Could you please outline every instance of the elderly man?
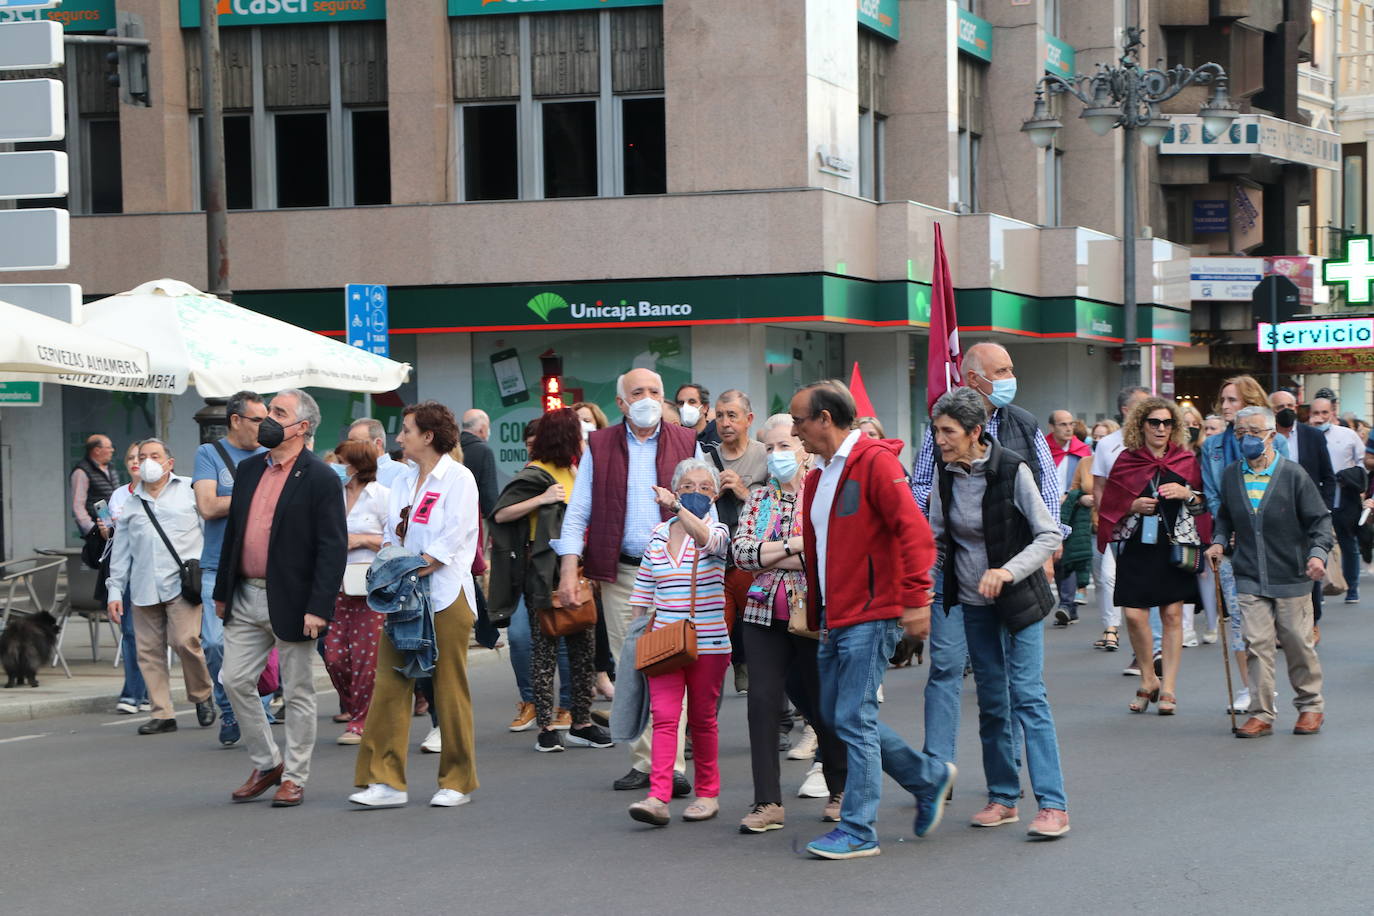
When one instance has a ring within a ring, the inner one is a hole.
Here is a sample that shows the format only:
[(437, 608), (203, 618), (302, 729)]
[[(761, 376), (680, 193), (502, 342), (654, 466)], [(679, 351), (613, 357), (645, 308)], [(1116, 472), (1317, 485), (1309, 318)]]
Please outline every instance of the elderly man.
[[(1332, 398), (1319, 396), (1311, 401), (1309, 423), (1323, 434), (1337, 481), (1331, 501), (1331, 510), (1336, 542), (1341, 552), (1341, 569), (1347, 583), (1346, 604), (1355, 604), (1359, 602), (1360, 559), (1357, 529), (1363, 494), (1362, 490), (1343, 485), (1340, 476), (1343, 470), (1364, 467), (1364, 445), (1356, 431), (1337, 423), (1336, 401)], [(1324, 388), (1319, 394), (1330, 392)]]
[[(1013, 361), (1006, 349), (994, 343), (986, 342), (972, 345), (963, 356), (964, 384), (982, 394), (988, 414), (986, 434), (1027, 461), (1051, 516), (1059, 518), (1061, 494), (1057, 469), (1049, 448), (1034, 416), (1012, 403), (1017, 388)], [(943, 578), (937, 574), (929, 639), (930, 669), (924, 695), (925, 752), (950, 763), (955, 763), (963, 673), (968, 654), (961, 607), (943, 607)], [(936, 451), (932, 430), (928, 430), (912, 471), (911, 490), (922, 512), (927, 513), (936, 464)], [(1071, 532), (1061, 526), (1064, 536)]]
[(71, 507), (74, 518), (83, 537), (97, 525), (95, 503), (102, 500), (107, 501), (119, 484), (119, 474), (112, 462), (114, 447), (109, 437), (99, 434), (89, 436), (85, 443), (85, 456), (77, 463), (70, 476), (72, 495)]
[(346, 440), (368, 443), (373, 449), (377, 462), (376, 480), (389, 490), (395, 480), (405, 473), (408, 467), (405, 463), (393, 460), (386, 448), (386, 433), (383, 424), (374, 418), (363, 418), (352, 422), (347, 433)]
[[(692, 429), (663, 421), (664, 381), (655, 371), (634, 368), (617, 379), (617, 402), (625, 421), (590, 434), (563, 523), (561, 538), (550, 543), (560, 558), (559, 598), (564, 607), (575, 607), (580, 561), (586, 578), (602, 582), (602, 603), (612, 656), (619, 660), (632, 610), (629, 601), (644, 551), (654, 527), (670, 515), (656, 504), (653, 486), (670, 488), (673, 472), (682, 459), (702, 456)], [(632, 745), (632, 769), (613, 784), (616, 790), (648, 790), (651, 766), (649, 729)], [(685, 777), (684, 740), (680, 725), (673, 797), (687, 796), (692, 789)]]
[(183, 563), (200, 557), (202, 546), (202, 521), (197, 513), (190, 479), (173, 474), (174, 458), (159, 439), (146, 439), (139, 445), (140, 482), (129, 498), (140, 502), (127, 506), (115, 534), (108, 584), (108, 616), (118, 624), (126, 610), (121, 599), (126, 583), (130, 586), (138, 659), (152, 705), (152, 718), (137, 729), (140, 736), (176, 731), (167, 654), (170, 647), (181, 659), (188, 699), (195, 703), (198, 723), (205, 728), (215, 721), (211, 679), (201, 647), (201, 611), (185, 594), (182, 578)]
[(1227, 466), (1220, 483), (1220, 506), (1207, 556), (1215, 569), (1234, 536), (1233, 567), (1236, 579), (1251, 690), (1248, 719), (1235, 733), (1239, 739), (1270, 736), (1276, 716), (1274, 697), (1274, 664), (1276, 641), (1282, 645), (1299, 715), (1293, 731), (1296, 735), (1316, 735), (1323, 723), (1322, 673), (1313, 638), (1311, 583), (1322, 579), (1333, 539), (1330, 513), (1316, 485), (1298, 464), (1275, 453), (1275, 415), (1263, 407), (1247, 407), (1238, 412), (1233, 425), (1244, 460)]
[(481, 516), (484, 520), (494, 511), (500, 491), (498, 484), (495, 455), (487, 444), (491, 430), (490, 419), (484, 411), (474, 408), (466, 411), (462, 417), (460, 439), (464, 465), (473, 475), (477, 483)]
[(204, 545), (200, 558), (202, 574), (202, 619), (201, 640), (211, 678), (214, 683), (214, 697), (222, 718), (218, 741), (224, 746), (232, 746), (240, 740), (240, 729), (220, 679), (224, 645), (223, 624), (214, 610), (213, 596), (226, 519), (239, 463), (246, 458), (266, 450), (257, 443), (258, 424), (267, 416), (267, 407), (258, 393), (246, 390), (237, 392), (229, 398), (225, 408), (227, 435), (215, 442), (202, 444), (197, 448), (192, 483), (197, 508), (204, 522)]
[[(1072, 413), (1066, 410), (1056, 410), (1051, 413), (1046, 441), (1055, 465), (1061, 497), (1069, 491), (1080, 461), (1092, 457), (1092, 450), (1074, 434), (1075, 419)], [(1074, 566), (1064, 563), (1062, 557), (1055, 567), (1055, 575), (1059, 596), (1059, 606), (1056, 612), (1054, 625), (1062, 628), (1077, 622), (1079, 618), (1076, 601), (1078, 585), (1078, 571)], [(1084, 576), (1088, 572), (1084, 566)]]
[[(214, 596), (217, 612), (225, 622), (224, 682), (254, 768), (246, 782), (231, 794), (234, 802), (250, 801), (280, 783), (272, 803), (275, 808), (300, 805), (316, 735), (316, 703), (313, 676), (314, 642), (330, 622), (346, 564), (347, 536), (343, 496), (337, 475), (304, 446), (320, 423), (320, 411), (312, 396), (294, 388), (279, 392), (268, 405), (268, 417), (258, 425), (258, 443), (271, 450), (242, 461), (229, 508)], [(287, 708), (285, 757), (280, 753), (257, 695), (257, 680), (273, 648), (277, 649)]]

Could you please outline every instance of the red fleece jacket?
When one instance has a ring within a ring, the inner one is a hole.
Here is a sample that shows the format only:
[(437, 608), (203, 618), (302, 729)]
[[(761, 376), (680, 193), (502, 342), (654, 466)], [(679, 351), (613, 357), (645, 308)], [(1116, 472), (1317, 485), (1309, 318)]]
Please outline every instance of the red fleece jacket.
[[(936, 550), (929, 525), (916, 504), (898, 456), (903, 444), (898, 440), (877, 440), (859, 437), (845, 462), (832, 503), (827, 532), (827, 577), (826, 624), (833, 629), (870, 621), (900, 617), (905, 609), (931, 605), (932, 570), (936, 561)], [(819, 629), (822, 599), (818, 575), (816, 533), (811, 520), (812, 507), (822, 471), (813, 468), (803, 484), (803, 534), (808, 586), (808, 616), (810, 628)]]

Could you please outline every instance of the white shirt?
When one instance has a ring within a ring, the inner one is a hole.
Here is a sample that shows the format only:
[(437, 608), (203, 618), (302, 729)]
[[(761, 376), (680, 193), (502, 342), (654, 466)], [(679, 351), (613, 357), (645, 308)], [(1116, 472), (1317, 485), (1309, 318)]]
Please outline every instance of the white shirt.
[[(366, 484), (353, 506), (351, 510), (347, 510), (346, 522), (348, 534), (375, 535), (382, 534), (389, 512), (390, 491), (375, 480)], [(371, 563), (377, 552), (367, 548), (356, 548), (349, 551), (347, 558), (348, 563)], [(348, 494), (345, 490), (345, 508), (347, 505)]]
[[(463, 594), (472, 613), (476, 615), (475, 589), (471, 572), (477, 547), (479, 514), (477, 486), (471, 471), (447, 455), (442, 455), (430, 475), (416, 488), (419, 467), (409, 467), (390, 490), (388, 517), (383, 532), (383, 546), (393, 545), (402, 546), (416, 554), (427, 554), (442, 565), (430, 575), (431, 602), (436, 613), (447, 608)], [(395, 533), (403, 509), (410, 508), (405, 539), (399, 542)]]
[(128, 502), (132, 496), (132, 484), (122, 484), (110, 496), (108, 500), (108, 507), (115, 526), (117, 527), (120, 520), (128, 508)]
[(1296, 426), (1286, 434), (1276, 430), (1277, 435), (1286, 441), (1287, 449), (1287, 457), (1294, 462), (1299, 462), (1299, 437)]
[(1093, 459), (1092, 472), (1094, 477), (1108, 478), (1115, 462), (1124, 449), (1124, 431), (1120, 429), (1098, 440)]
[(385, 451), (377, 460), (376, 481), (389, 490), (395, 486), (395, 482), (411, 467), (407, 462), (393, 460)]
[(1362, 465), (1364, 454), (1364, 444), (1357, 433), (1348, 427), (1333, 425), (1324, 433), (1334, 472), (1338, 473), (1342, 470)]
[(203, 546), (202, 521), (196, 509), (191, 478), (172, 474), (156, 499), (140, 484), (122, 506), (123, 512), (115, 531), (107, 589), (112, 598), (121, 597), (127, 581), (131, 588), (131, 599), (135, 605), (146, 607), (174, 600), (181, 592), (180, 574), (177, 563), (138, 500), (147, 499), (181, 560), (199, 559)]
[(846, 460), (854, 445), (862, 434), (861, 430), (852, 430), (828, 462), (818, 457), (817, 462), (821, 472), (811, 509), (811, 520), (816, 537), (817, 569), (823, 602), (826, 596), (827, 576), (827, 544), (828, 522), (835, 494)]

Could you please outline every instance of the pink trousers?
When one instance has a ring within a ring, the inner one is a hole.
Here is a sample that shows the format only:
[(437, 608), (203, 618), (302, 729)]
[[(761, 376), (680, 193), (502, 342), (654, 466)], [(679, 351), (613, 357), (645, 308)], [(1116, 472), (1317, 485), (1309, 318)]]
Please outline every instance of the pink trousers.
[(687, 704), (687, 720), (692, 740), (695, 792), (698, 797), (717, 797), (719, 793), (717, 706), (730, 656), (726, 654), (699, 655), (695, 662), (675, 672), (648, 678), (652, 718), (652, 768), (649, 794), (665, 802), (671, 801), (674, 766), (677, 753), (677, 732), (685, 693)]

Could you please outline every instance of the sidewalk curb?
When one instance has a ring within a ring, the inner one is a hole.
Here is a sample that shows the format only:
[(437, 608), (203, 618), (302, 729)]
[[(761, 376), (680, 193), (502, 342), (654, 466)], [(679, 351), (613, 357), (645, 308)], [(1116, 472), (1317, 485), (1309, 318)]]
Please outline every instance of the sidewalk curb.
[[(114, 705), (118, 698), (118, 693), (101, 693), (79, 696), (55, 697), (37, 697), (27, 703), (0, 703), (0, 724), (28, 721), (37, 719), (100, 712), (115, 714)], [(469, 651), (468, 668), (484, 665), (503, 655), (503, 651), (477, 649)], [(332, 691), (333, 686), (327, 674), (321, 668), (316, 672), (314, 680), (316, 691)], [(186, 692), (184, 682), (172, 689), (173, 701), (179, 704), (186, 703)], [(12, 688), (16, 690), (32, 688)]]

